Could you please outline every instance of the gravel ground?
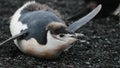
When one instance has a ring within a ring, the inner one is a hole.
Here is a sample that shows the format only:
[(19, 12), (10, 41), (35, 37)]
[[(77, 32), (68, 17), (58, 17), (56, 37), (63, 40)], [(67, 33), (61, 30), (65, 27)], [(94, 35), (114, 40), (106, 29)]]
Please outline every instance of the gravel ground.
[[(110, 17), (106, 17), (108, 18), (102, 18), (94, 20), (91, 21), (80, 29), (77, 31), (83, 33), (84, 35), (84, 36), (79, 38), (81, 39), (72, 45), (75, 45), (67, 52), (62, 53), (57, 59), (52, 59), (50, 60), (38, 58), (26, 55), (20, 52), (16, 46), (14, 45), (13, 41), (9, 42), (2, 46), (0, 46), (0, 68), (119, 68), (120, 66), (120, 35), (120, 22)], [(9, 25), (9, 21), (10, 17), (15, 11), (17, 9), (24, 3), (27, 1), (25, 0), (0, 0), (0, 42), (10, 37)], [(58, 10), (64, 15), (65, 19), (69, 16), (72, 15), (78, 11), (82, 8), (83, 2), (82, 0), (78, 1), (80, 0), (73, 1), (75, 0), (39, 0), (38, 2), (45, 4), (47, 4), (51, 7)]]

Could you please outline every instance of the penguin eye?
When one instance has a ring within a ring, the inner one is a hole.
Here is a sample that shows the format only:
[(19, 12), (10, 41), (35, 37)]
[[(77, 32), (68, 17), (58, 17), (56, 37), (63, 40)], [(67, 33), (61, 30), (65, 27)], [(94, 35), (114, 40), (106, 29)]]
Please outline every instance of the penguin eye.
[(64, 37), (66, 35), (62, 34), (59, 34), (59, 37)]

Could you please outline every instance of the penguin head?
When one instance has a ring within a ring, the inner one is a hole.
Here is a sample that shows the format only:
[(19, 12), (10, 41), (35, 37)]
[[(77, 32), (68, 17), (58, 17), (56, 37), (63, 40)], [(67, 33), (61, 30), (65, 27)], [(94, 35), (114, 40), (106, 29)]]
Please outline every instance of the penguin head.
[[(63, 45), (67, 45), (68, 43), (68, 45), (72, 43), (77, 40), (76, 37), (75, 33), (71, 32), (67, 29), (67, 26), (63, 23), (55, 22), (51, 22), (53, 23), (48, 24), (46, 28), (47, 32), (47, 39), (48, 43), (56, 43), (59, 45), (59, 44)], [(54, 42), (52, 42), (52, 41), (53, 41)]]

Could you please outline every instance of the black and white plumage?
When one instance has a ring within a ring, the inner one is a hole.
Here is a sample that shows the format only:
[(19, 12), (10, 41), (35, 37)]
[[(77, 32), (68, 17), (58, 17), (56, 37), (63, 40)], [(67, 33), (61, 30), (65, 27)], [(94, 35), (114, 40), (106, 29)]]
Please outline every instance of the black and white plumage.
[(66, 49), (70, 48), (71, 46), (70, 44), (76, 41), (78, 35), (75, 33), (74, 32), (79, 28), (90, 20), (100, 11), (101, 7), (101, 5), (100, 5), (94, 10), (86, 16), (70, 25), (71, 26), (66, 26), (66, 25), (62, 19), (60, 17), (59, 13), (56, 11), (55, 11), (48, 7), (49, 6), (39, 4), (33, 1), (32, 2), (28, 2), (25, 4), (15, 12), (16, 13), (12, 16), (10, 26), (10, 30), (13, 38), (8, 39), (8, 40), (4, 42), (7, 42), (9, 40), (14, 39), (14, 42), (21, 51), (27, 54), (29, 54), (35, 56), (47, 58), (52, 58), (57, 56), (63, 51)]

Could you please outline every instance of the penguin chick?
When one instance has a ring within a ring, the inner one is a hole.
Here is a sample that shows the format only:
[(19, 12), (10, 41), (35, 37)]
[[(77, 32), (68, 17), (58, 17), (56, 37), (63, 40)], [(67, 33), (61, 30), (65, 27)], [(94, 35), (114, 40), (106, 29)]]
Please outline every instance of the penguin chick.
[(14, 40), (14, 41), (18, 48), (23, 52), (27, 54), (29, 54), (35, 56), (46, 58), (50, 58), (58, 56), (58, 55), (68, 47), (69, 47), (69, 45), (75, 41), (76, 41), (75, 34), (69, 31), (68, 30), (66, 24), (62, 21), (60, 17), (48, 7), (43, 6), (40, 4), (33, 2), (27, 2), (27, 3), (22, 6), (22, 7), (18, 9), (12, 17), (10, 25), (10, 29), (12, 36), (14, 36), (20, 33), (25, 30), (28, 30), (28, 34), (23, 37)]

